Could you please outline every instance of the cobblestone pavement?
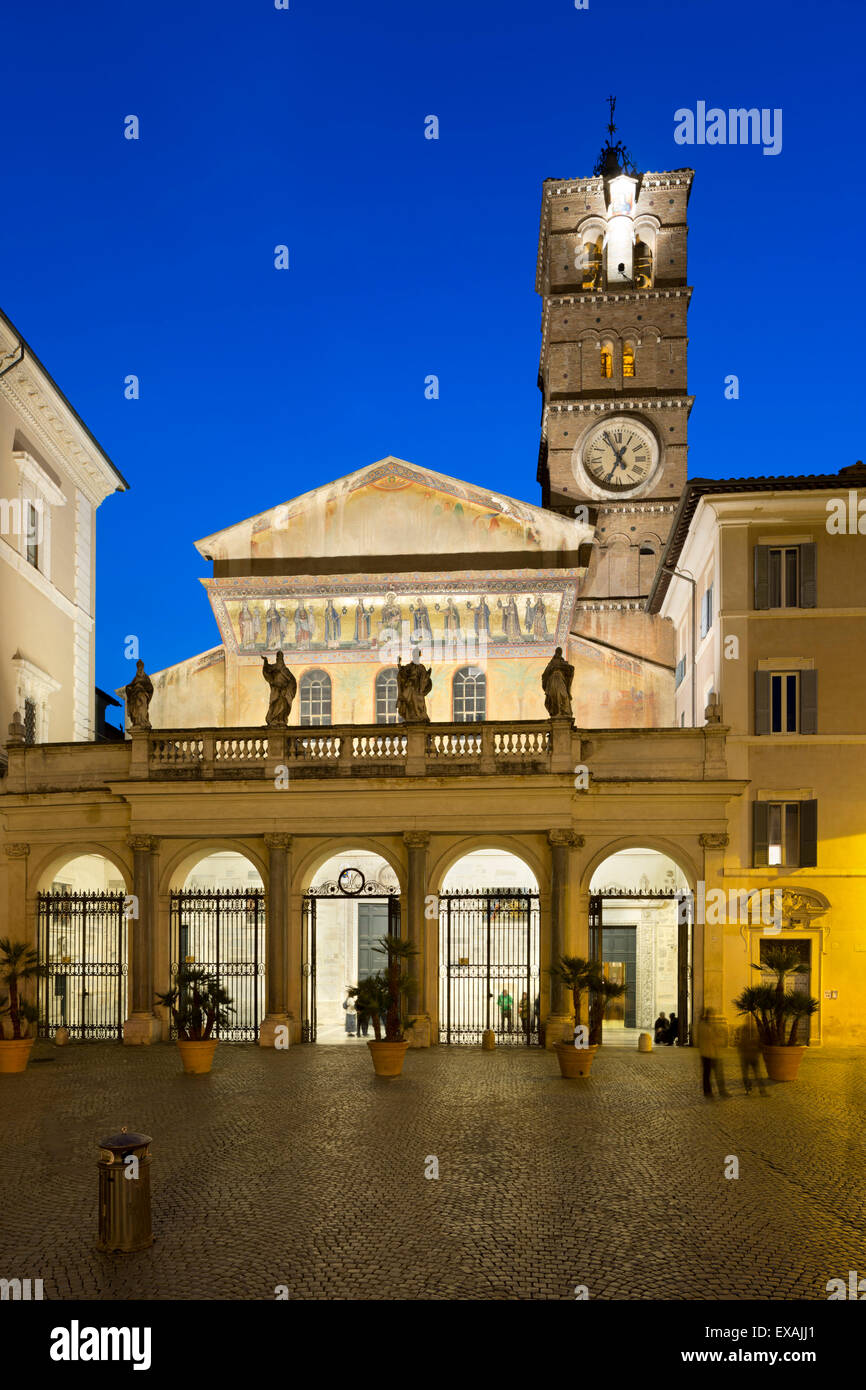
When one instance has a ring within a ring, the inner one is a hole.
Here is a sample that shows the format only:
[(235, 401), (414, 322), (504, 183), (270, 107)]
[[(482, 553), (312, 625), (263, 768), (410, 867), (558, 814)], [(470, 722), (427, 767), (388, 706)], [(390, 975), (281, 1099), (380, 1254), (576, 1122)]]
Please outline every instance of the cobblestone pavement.
[[(401, 1080), (375, 1079), (366, 1047), (296, 1047), (285, 1053), (221, 1045), (210, 1077), (185, 1077), (173, 1044), (146, 1049), (94, 1044), (58, 1049), (40, 1042), (25, 1076), (0, 1078), (0, 1277), (44, 1278), (46, 1299), (272, 1299), (279, 1284), (301, 1299), (573, 1299), (580, 1283), (593, 1299), (826, 1299), (827, 1280), (865, 1271), (864, 1071), (860, 1051), (815, 1050), (805, 1056), (799, 1081), (771, 1087), (768, 1099), (745, 1096), (728, 1063), (732, 1099), (707, 1103), (700, 1094), (697, 1057), (690, 1051), (601, 1051), (589, 1081), (563, 1081), (551, 1054), (519, 1049), (409, 1051)], [(124, 1124), (152, 1135), (154, 1247), (138, 1255), (96, 1254), (96, 1140)], [(739, 1159), (739, 1179), (723, 1176), (728, 1154)], [(424, 1178), (429, 1155), (439, 1158), (439, 1180)]]

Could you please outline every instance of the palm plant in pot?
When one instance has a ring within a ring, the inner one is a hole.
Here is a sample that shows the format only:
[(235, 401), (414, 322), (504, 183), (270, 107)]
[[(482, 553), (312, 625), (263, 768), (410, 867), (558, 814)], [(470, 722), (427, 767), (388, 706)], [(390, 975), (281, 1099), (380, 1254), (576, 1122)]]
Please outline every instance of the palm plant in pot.
[(571, 991), (574, 1012), (575, 1038), (573, 1043), (564, 1041), (555, 1043), (554, 1047), (562, 1076), (568, 1078), (589, 1076), (598, 1045), (582, 1031), (582, 999), (593, 985), (597, 977), (597, 964), (582, 957), (563, 955), (556, 964), (548, 969), (548, 973)]
[(785, 988), (788, 976), (808, 970), (808, 963), (802, 960), (799, 945), (795, 942), (780, 942), (766, 946), (763, 960), (752, 968), (775, 976), (775, 983), (765, 982), (745, 988), (734, 1002), (739, 1013), (750, 1015), (755, 1022), (768, 1075), (774, 1081), (796, 1080), (806, 1044), (798, 1042), (800, 1020), (810, 1018), (819, 1009), (819, 1002), (805, 991)]
[(0, 940), (0, 981), (6, 992), (0, 998), (0, 1015), (7, 1015), (12, 1037), (6, 1038), (0, 1021), (0, 1073), (19, 1073), (25, 1071), (36, 1034), (28, 1029), (28, 1025), (35, 1025), (39, 1014), (34, 1005), (21, 997), (20, 986), (22, 982), (33, 978), (42, 973), (36, 950), (27, 944), (5, 937)]
[(401, 1014), (401, 1002), (411, 983), (410, 975), (404, 972), (403, 964), (418, 951), (408, 942), (397, 936), (387, 935), (382, 937), (373, 949), (387, 957), (386, 969), (361, 980), (349, 993), (355, 1000), (357, 1013), (368, 1014), (373, 1024), (375, 1037), (367, 1043), (377, 1075), (392, 1078), (400, 1075), (409, 1044), (404, 1035)]
[(213, 1035), (214, 1029), (228, 1026), (235, 1011), (230, 996), (215, 977), (200, 968), (183, 968), (178, 971), (176, 986), (164, 993), (156, 995), (156, 1002), (170, 1011), (177, 1034), (177, 1044), (185, 1071), (191, 1074), (203, 1074), (210, 1071), (218, 1041)]

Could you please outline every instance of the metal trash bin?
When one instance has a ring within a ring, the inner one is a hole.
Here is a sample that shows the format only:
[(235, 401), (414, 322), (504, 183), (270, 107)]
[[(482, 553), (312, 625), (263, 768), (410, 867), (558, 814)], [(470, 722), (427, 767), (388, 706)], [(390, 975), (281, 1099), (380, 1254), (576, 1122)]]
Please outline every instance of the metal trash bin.
[(653, 1042), (651, 1034), (647, 1032), (641, 1032), (638, 1041), (638, 1048), (639, 1052), (646, 1053), (652, 1052), (653, 1048)]
[[(99, 1140), (100, 1154), (97, 1165), (99, 1172), (99, 1203), (97, 1251), (131, 1253), (148, 1248), (153, 1242), (151, 1213), (150, 1168), (152, 1160), (149, 1148), (151, 1136), (128, 1132), (124, 1127), (120, 1133)], [(127, 1158), (135, 1159), (135, 1163), (127, 1163)]]

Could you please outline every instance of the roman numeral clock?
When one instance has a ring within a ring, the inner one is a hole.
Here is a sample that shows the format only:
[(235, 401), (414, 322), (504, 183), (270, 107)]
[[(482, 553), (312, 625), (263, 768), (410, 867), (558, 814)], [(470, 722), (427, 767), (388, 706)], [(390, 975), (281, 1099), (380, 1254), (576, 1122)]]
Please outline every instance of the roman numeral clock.
[(660, 453), (658, 442), (652, 430), (637, 417), (616, 415), (595, 425), (588, 430), (577, 455), (576, 482), (588, 484), (588, 492), (594, 484), (604, 494), (625, 495), (653, 480), (659, 463)]

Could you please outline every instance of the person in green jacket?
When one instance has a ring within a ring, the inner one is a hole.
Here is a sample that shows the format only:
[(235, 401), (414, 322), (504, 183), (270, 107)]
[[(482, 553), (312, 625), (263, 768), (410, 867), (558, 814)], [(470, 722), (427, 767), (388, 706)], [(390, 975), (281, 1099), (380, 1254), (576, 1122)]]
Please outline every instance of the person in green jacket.
[(513, 997), (505, 985), (497, 998), (497, 1004), (500, 1015), (500, 1028), (505, 1031), (506, 1025), (509, 1032), (513, 1030)]

